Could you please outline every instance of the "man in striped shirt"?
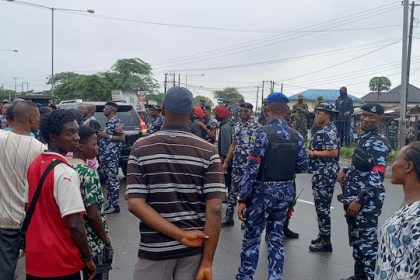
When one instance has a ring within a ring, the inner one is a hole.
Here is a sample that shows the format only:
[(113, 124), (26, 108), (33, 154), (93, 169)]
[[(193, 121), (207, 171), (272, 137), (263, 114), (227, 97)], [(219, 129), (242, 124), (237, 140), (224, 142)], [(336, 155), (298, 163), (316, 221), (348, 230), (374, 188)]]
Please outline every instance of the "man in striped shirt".
[(181, 87), (170, 88), (164, 98), (162, 112), (165, 117), (165, 123), (161, 131), (138, 140), (133, 147), (128, 164), (127, 189), (126, 193), (129, 210), (140, 219), (140, 247), (138, 253), (139, 258), (134, 273), (134, 279), (149, 279), (164, 280), (177, 279), (190, 280), (197, 279), (208, 280), (212, 279), (212, 263), (219, 236), (221, 224), (221, 208), (222, 200), (226, 194), (221, 167), (220, 159), (214, 146), (189, 132), (188, 127), (192, 110), (193, 98), (191, 92)]

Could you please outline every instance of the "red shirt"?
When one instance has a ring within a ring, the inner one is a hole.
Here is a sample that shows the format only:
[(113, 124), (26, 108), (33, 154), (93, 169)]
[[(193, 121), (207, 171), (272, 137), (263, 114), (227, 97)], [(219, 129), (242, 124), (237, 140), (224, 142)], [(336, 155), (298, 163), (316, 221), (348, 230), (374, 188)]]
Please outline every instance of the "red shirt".
[[(81, 260), (79, 251), (72, 239), (64, 219), (67, 215), (84, 212), (83, 202), (80, 194), (79, 179), (77, 172), (70, 167), (64, 164), (59, 164), (50, 172), (45, 181), (26, 234), (26, 271), (28, 275), (40, 277), (56, 277), (69, 275), (77, 272), (83, 269), (84, 265)], [(59, 159), (67, 162), (63, 156), (55, 153), (43, 153), (36, 158), (28, 169), (28, 206), (32, 199), (39, 181), (47, 166), (55, 159)]]

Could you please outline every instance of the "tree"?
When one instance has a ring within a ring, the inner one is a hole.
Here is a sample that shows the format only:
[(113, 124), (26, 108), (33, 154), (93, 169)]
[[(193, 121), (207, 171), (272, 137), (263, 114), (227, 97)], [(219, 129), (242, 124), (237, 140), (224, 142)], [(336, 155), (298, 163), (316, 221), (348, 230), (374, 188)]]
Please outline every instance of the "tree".
[(149, 103), (150, 103), (150, 101), (156, 102), (158, 105), (162, 105), (164, 94), (162, 93), (159, 93), (155, 94), (150, 94), (146, 95), (146, 102)]
[(391, 87), (391, 81), (386, 77), (382, 76), (380, 77), (374, 77), (370, 80), (369, 85), (370, 90), (373, 92), (378, 92), (378, 96), (381, 91), (389, 91)]
[(244, 97), (240, 94), (236, 88), (232, 87), (226, 87), (225, 89), (218, 91), (214, 91), (214, 95), (218, 102), (221, 103), (225, 103), (227, 100), (229, 103), (233, 103), (235, 104), (244, 99)]
[(195, 97), (194, 98), (194, 106), (198, 106), (207, 105), (211, 107), (213, 107), (214, 103), (213, 102), (210, 98), (200, 95), (199, 95)]
[(112, 90), (136, 89), (145, 91), (152, 94), (157, 93), (158, 84), (152, 76), (152, 69), (149, 64), (138, 58), (133, 58), (129, 59), (120, 59), (113, 65), (110, 71), (89, 75), (84, 75), (72, 72), (63, 72), (55, 75), (49, 79), (48, 84), (54, 83), (54, 94), (58, 101), (73, 99), (82, 99), (88, 101), (106, 101), (112, 98), (111, 94)]

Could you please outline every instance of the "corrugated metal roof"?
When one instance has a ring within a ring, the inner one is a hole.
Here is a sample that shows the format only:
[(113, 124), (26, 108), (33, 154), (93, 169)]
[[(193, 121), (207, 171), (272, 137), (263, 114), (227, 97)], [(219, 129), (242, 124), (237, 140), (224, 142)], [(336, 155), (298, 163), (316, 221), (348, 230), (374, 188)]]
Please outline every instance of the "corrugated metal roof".
[[(322, 96), (327, 101), (335, 101), (339, 96), (339, 91), (335, 89), (309, 89), (300, 93), (293, 95), (289, 97), (289, 100), (297, 100), (299, 95), (303, 95), (305, 100), (312, 101), (316, 101), (317, 97)], [(353, 99), (353, 101), (359, 102), (363, 102), (364, 100), (360, 98), (348, 94), (349, 97)]]
[[(383, 92), (378, 94), (378, 92), (371, 92), (364, 96), (363, 95), (363, 99), (367, 102), (391, 103), (399, 103), (401, 99), (400, 91), (401, 85), (399, 85), (393, 89), (388, 92)], [(410, 84), (409, 83), (408, 89), (408, 93), (407, 102), (410, 103), (420, 103), (420, 89)]]

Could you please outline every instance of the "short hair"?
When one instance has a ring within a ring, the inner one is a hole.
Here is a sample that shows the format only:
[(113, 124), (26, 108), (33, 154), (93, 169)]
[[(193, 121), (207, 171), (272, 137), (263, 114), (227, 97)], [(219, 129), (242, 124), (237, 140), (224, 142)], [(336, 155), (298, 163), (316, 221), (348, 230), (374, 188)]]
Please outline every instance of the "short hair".
[(92, 135), (96, 134), (96, 130), (91, 127), (87, 126), (81, 126), (79, 130), (79, 135), (80, 139), (79, 142), (81, 143), (85, 141), (91, 137)]
[(405, 159), (412, 162), (414, 166), (415, 172), (418, 178), (420, 179), (420, 141), (415, 141), (406, 146), (405, 155)]
[(48, 144), (50, 140), (49, 136), (52, 135), (59, 135), (65, 123), (73, 122), (76, 120), (74, 115), (68, 110), (57, 109), (46, 116), (42, 121), (40, 127), (41, 135)]
[(273, 102), (268, 104), (267, 105), (268, 109), (272, 112), (276, 114), (285, 114), (291, 111), (290, 110), (290, 109), (286, 102)]

